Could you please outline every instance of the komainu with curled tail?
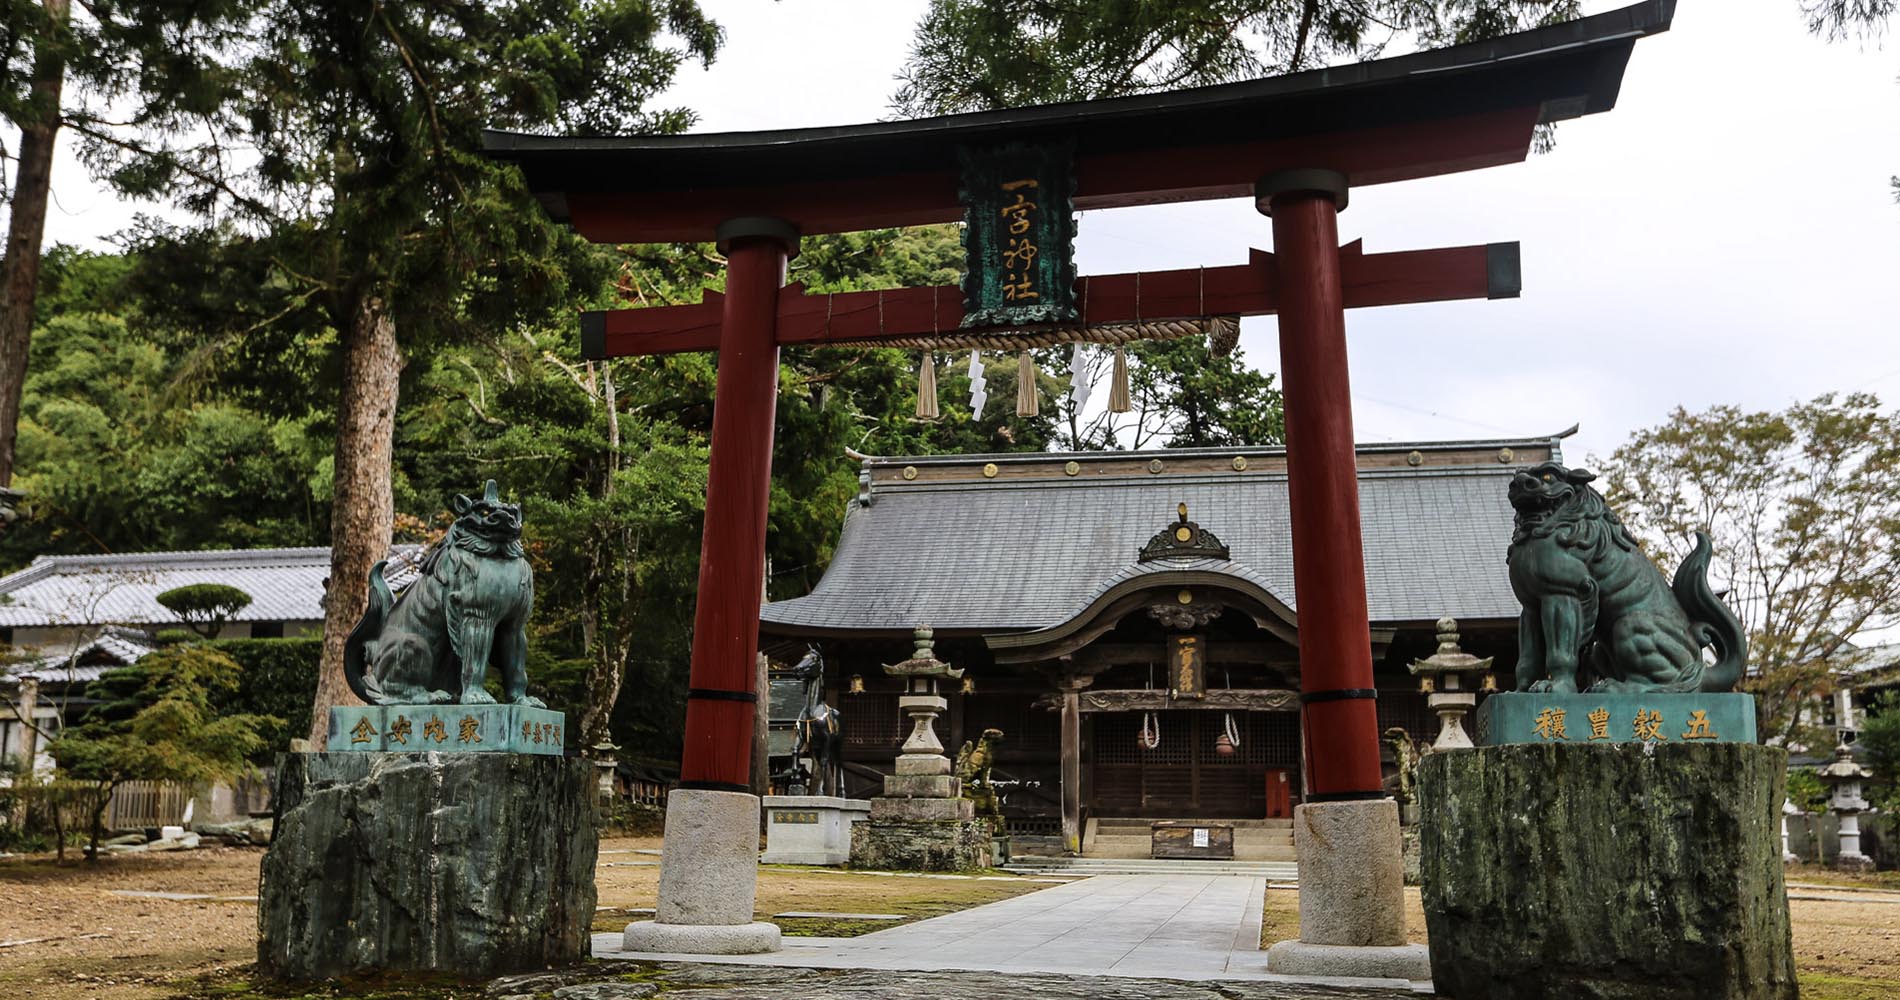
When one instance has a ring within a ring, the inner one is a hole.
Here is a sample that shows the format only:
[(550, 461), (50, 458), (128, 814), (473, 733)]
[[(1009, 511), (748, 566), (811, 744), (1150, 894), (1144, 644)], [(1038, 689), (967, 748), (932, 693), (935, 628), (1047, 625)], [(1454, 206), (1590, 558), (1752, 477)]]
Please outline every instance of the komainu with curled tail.
[[(1521, 604), (1517, 689), (1530, 691), (1711, 692), (1732, 690), (1746, 662), (1746, 641), (1740, 622), (1712, 591), (1706, 579), (1713, 547), (1707, 534), (1697, 531), (1695, 548), (1670, 581), (1641, 552), (1630, 534), (1590, 483), (1594, 474), (1549, 462), (1516, 471), (1508, 491), (1517, 523), (1507, 557), (1512, 588)], [(1704, 646), (1714, 648), (1714, 663), (1704, 662)]]
[(451, 504), (457, 518), (442, 541), (426, 556), (418, 578), (395, 598), (384, 577), (384, 561), (371, 569), (368, 610), (347, 638), (344, 671), (352, 691), (369, 704), (399, 705), (434, 703), (491, 704), (496, 700), (482, 687), (491, 663), (499, 672), (508, 702), (539, 708), (545, 704), (527, 694), (525, 627), (533, 601), (533, 578), (521, 545), (521, 507), (500, 501), (495, 481), (489, 480), (479, 501), (458, 494)]

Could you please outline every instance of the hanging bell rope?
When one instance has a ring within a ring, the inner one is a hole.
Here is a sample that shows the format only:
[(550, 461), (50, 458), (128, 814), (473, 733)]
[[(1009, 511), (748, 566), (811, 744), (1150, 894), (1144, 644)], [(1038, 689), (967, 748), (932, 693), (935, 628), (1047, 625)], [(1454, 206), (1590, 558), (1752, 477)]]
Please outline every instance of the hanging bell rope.
[(1033, 359), (1029, 351), (1024, 349), (1019, 355), (1016, 415), (1021, 418), (1039, 415), (1039, 396), (1036, 383), (1036, 371)]
[(937, 383), (933, 351), (925, 349), (919, 373), (918, 392), (916, 415), (920, 419), (937, 420), (940, 416), (937, 394)]
[(1109, 413), (1127, 413), (1132, 409), (1126, 353), (1123, 346), (1116, 345), (1114, 351), (1112, 375), (1108, 406)]
[(968, 372), (970, 387), (970, 406), (973, 420), (980, 419), (987, 400), (985, 371), (980, 359), (980, 351), (972, 350), (970, 354)]
[(1225, 713), (1223, 731), (1231, 747), (1237, 749), (1241, 746), (1240, 731), (1232, 713)]
[(1161, 741), (1161, 733), (1157, 715), (1153, 712), (1145, 712), (1141, 729), (1138, 735), (1138, 742), (1141, 747), (1150, 750), (1157, 749)]

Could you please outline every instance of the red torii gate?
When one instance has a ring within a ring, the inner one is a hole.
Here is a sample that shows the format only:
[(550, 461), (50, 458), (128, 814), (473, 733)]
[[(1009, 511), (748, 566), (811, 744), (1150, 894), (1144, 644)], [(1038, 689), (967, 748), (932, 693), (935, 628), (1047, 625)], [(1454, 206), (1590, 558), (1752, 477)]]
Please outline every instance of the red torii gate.
[[(1080, 310), (1090, 324), (1133, 323), (1185, 317), (1280, 314), (1297, 594), (1301, 612), (1302, 686), (1306, 699), (1309, 800), (1382, 795), (1360, 533), (1342, 308), (1518, 294), (1516, 243), (1373, 255), (1337, 246), (1334, 196), (1308, 187), (1312, 176), (1260, 204), (1275, 215), (1275, 241), (1286, 259), (1256, 249), (1244, 265), (1084, 277), (1076, 282)], [(769, 220), (742, 218), (721, 235), (730, 259), (726, 293), (706, 291), (702, 304), (590, 312), (582, 320), (583, 353), (592, 359), (716, 349), (720, 354), (708, 495), (682, 784), (744, 791), (749, 777), (753, 705), (743, 698), (752, 685), (774, 410), (778, 347), (905, 340), (957, 333), (963, 313), (961, 288), (945, 286), (812, 295), (780, 281), (794, 236)]]
[[(1336, 214), (1355, 187), (1517, 162), (1527, 155), (1537, 126), (1611, 108), (1635, 39), (1668, 29), (1674, 0), (1652, 2), (1483, 43), (1255, 81), (1130, 98), (834, 128), (700, 135), (589, 138), (487, 133), (489, 155), (516, 162), (549, 212), (597, 242), (719, 241), (728, 256), (726, 291), (699, 304), (589, 314), (582, 335), (591, 358), (717, 349), (719, 364), (681, 786), (690, 789), (747, 791), (756, 696), (753, 691), (779, 345), (891, 340), (957, 332), (962, 294), (954, 286), (815, 296), (781, 286), (799, 235), (951, 222), (961, 217), (957, 149), (1056, 139), (1072, 143), (1075, 210), (1250, 196), (1273, 219), (1274, 251), (1234, 266), (1084, 278), (1075, 287), (1088, 324), (1227, 314), (1279, 315), (1309, 803), (1382, 797), (1343, 316), (1346, 307), (1516, 294), (1516, 244), (1370, 255), (1337, 245)], [(667, 880), (663, 871), (660, 921), (668, 923)]]

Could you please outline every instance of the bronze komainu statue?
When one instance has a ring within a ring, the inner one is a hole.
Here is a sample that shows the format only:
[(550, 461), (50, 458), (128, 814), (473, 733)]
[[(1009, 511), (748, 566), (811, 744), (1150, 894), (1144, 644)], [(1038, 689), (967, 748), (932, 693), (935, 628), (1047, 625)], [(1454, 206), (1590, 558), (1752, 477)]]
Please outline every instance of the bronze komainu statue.
[(985, 728), (976, 742), (965, 741), (957, 753), (954, 772), (961, 782), (963, 796), (971, 799), (976, 813), (989, 821), (996, 832), (1001, 832), (1003, 823), (999, 798), (992, 780), (995, 745), (1005, 737), (1000, 729)]
[[(1548, 462), (1516, 471), (1508, 491), (1517, 522), (1507, 558), (1511, 585), (1522, 606), (1516, 674), (1518, 690), (1568, 692), (1580, 690), (1646, 692), (1728, 691), (1740, 680), (1746, 659), (1746, 640), (1738, 619), (1712, 592), (1706, 577), (1713, 548), (1707, 533), (1696, 532), (1696, 547), (1669, 582), (1640, 551), (1631, 535), (1590, 483), (1594, 474)], [(1715, 648), (1715, 663), (1705, 664), (1703, 646)]]
[(513, 704), (546, 707), (526, 692), (526, 626), (533, 598), (532, 573), (521, 548), (521, 507), (500, 502), (495, 481), (488, 480), (481, 500), (456, 495), (451, 506), (457, 517), (444, 538), (425, 558), (418, 578), (394, 598), (384, 577), (385, 561), (371, 569), (368, 608), (345, 642), (344, 671), (351, 689), (367, 703), (385, 705), (439, 703), (490, 704), (496, 701), (482, 687), (491, 662), (501, 673), (505, 698)]
[(813, 769), (811, 793), (817, 795), (843, 796), (843, 767), (841, 713), (823, 700), (824, 661), (816, 646), (808, 646), (808, 653), (793, 667), (792, 674), (804, 683), (805, 702), (795, 723), (793, 757), (795, 765), (799, 758), (810, 757)]

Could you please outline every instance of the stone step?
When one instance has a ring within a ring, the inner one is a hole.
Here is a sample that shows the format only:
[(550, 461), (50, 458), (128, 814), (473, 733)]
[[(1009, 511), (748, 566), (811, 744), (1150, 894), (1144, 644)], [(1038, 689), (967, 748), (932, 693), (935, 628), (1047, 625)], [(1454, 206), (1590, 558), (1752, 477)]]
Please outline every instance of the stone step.
[(1139, 829), (1145, 833), (1157, 823), (1183, 823), (1187, 825), (1209, 825), (1213, 827), (1233, 827), (1235, 833), (1249, 829), (1294, 829), (1294, 821), (1280, 817), (1269, 819), (1177, 819), (1167, 816), (1155, 816), (1144, 819), (1134, 819), (1130, 817), (1098, 816), (1094, 821), (1095, 828), (1105, 832), (1109, 829)]
[(1298, 865), (1290, 861), (1228, 861), (1083, 858), (1039, 858), (1017, 857), (1003, 868), (1014, 873), (1026, 874), (1081, 876), (1085, 875), (1196, 874), (1237, 875), (1266, 878), (1274, 882), (1298, 882)]

